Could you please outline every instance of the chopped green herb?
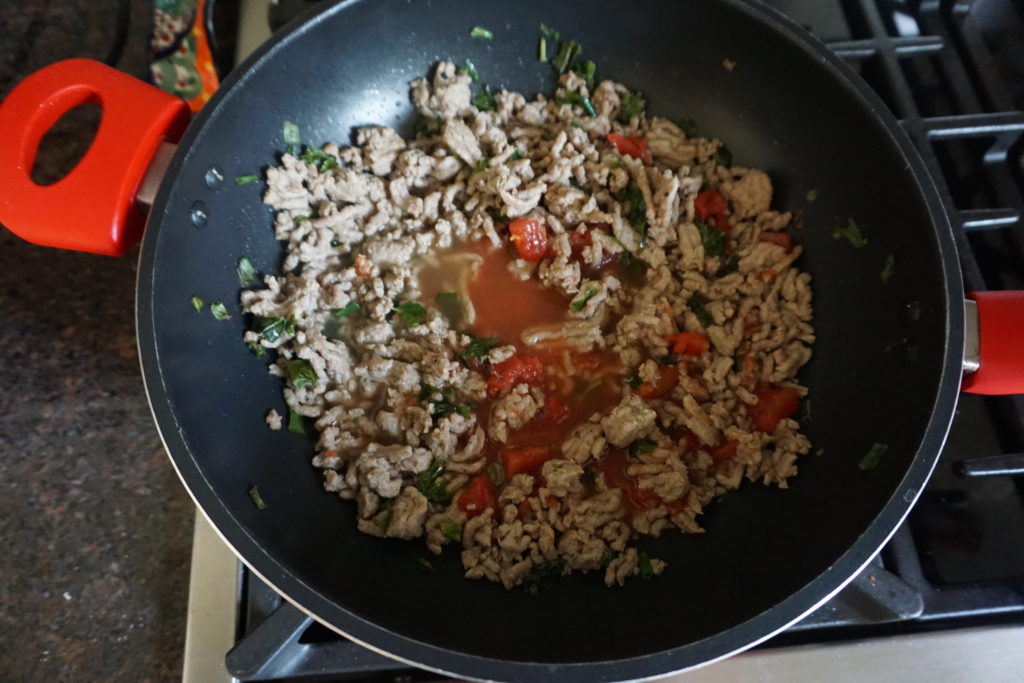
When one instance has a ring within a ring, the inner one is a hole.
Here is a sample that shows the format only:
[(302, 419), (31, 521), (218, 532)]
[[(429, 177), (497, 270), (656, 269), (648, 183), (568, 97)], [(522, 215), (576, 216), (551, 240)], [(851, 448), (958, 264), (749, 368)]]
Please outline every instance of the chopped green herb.
[(479, 81), (479, 76), (477, 71), (471, 60), (466, 59), (463, 66), (459, 67), (457, 70), (457, 74), (461, 75), (465, 74), (470, 76), (471, 80), (475, 82)]
[(723, 277), (738, 271), (739, 255), (733, 251), (721, 264), (717, 272), (717, 277)]
[(211, 313), (216, 320), (221, 321), (227, 320), (231, 318), (224, 303), (218, 301), (216, 302), (210, 302), (209, 308)]
[(551, 60), (552, 66), (557, 70), (559, 74), (564, 74), (571, 66), (577, 57), (582, 51), (580, 44), (573, 40), (566, 40), (561, 43), (558, 54)]
[(435, 573), (435, 569), (431, 562), (425, 558), (419, 556), (416, 561), (419, 568), (424, 571), (431, 574)]
[(485, 28), (478, 26), (474, 26), (470, 31), (470, 37), (475, 38), (479, 38), (487, 40), (493, 39), (493, 32)]
[(292, 218), (293, 228), (297, 227), (304, 221), (310, 220), (310, 217), (305, 215), (299, 215)]
[(596, 117), (596, 112), (588, 96), (583, 95), (576, 91), (570, 91), (562, 98), (556, 98), (556, 103), (560, 105), (568, 104), (580, 106), (590, 117)]
[(718, 165), (729, 167), (732, 166), (733, 160), (733, 155), (730, 149), (726, 145), (722, 144), (715, 153), (714, 157), (715, 161)]
[(583, 187), (578, 180), (574, 177), (569, 177), (569, 184), (576, 189), (583, 190)]
[[(592, 60), (577, 61), (572, 70), (583, 79), (589, 92), (593, 92), (596, 70), (596, 64)], [(597, 114), (590, 114), (594, 116)]]
[(640, 553), (637, 566), (640, 576), (645, 579), (650, 579), (655, 575), (651, 559), (646, 553)]
[(304, 417), (296, 412), (289, 410), (288, 429), (291, 432), (299, 434), (304, 434), (306, 433)]
[(819, 195), (819, 190), (815, 188), (811, 188), (813, 189), (808, 190), (805, 196), (808, 202), (812, 202), (816, 201)]
[(406, 301), (399, 305), (392, 308), (393, 312), (397, 313), (407, 327), (414, 327), (422, 322), (426, 314), (426, 308), (421, 304), (414, 301)]
[(448, 319), (452, 326), (456, 326), (460, 324), (463, 313), (463, 309), (457, 292), (438, 292), (435, 297), (435, 305), (440, 312)]
[(501, 214), (500, 210), (496, 207), (491, 206), (486, 208), (485, 212), (492, 220), (496, 224), (504, 222), (505, 218)]
[(482, 359), (487, 357), (491, 349), (498, 345), (499, 341), (498, 337), (489, 337), (477, 338), (466, 331), (466, 334), (471, 337), (470, 343), (459, 354), (464, 360), (475, 359)]
[(550, 589), (561, 575), (564, 567), (564, 560), (560, 558), (534, 565), (524, 576), (522, 584), (526, 592), (531, 595), (537, 595), (543, 590)]
[(286, 317), (255, 318), (256, 327), (264, 340), (272, 344), (278, 341), (282, 334), (293, 336), (295, 333), (295, 320), (293, 316)]
[(618, 555), (618, 553), (610, 548), (611, 547), (606, 547), (602, 553), (601, 564), (601, 568), (606, 568)]
[(575, 312), (579, 312), (583, 310), (589, 300), (598, 294), (601, 289), (595, 285), (590, 285), (584, 291), (581, 297), (571, 301), (570, 308)]
[(538, 60), (541, 62), (547, 62), (547, 45), (545, 37), (540, 37), (538, 43)]
[(687, 306), (696, 316), (701, 325), (706, 328), (714, 324), (714, 317), (706, 307), (710, 300), (701, 292), (696, 292), (687, 300)]
[(248, 492), (250, 498), (257, 509), (262, 510), (267, 508), (267, 505), (260, 493), (257, 486), (253, 485)]
[(583, 468), (583, 472), (579, 480), (586, 486), (591, 487), (596, 484), (596, 475), (594, 471), (588, 466)]
[(266, 349), (261, 343), (257, 342), (249, 342), (247, 345), (251, 353), (252, 353), (258, 358), (262, 358), (266, 356)]
[(282, 128), (283, 139), (286, 146), (286, 152), (294, 156), (298, 155), (301, 144), (301, 133), (298, 125), (292, 122), (284, 121)]
[(193, 296), (189, 299), (192, 306), (197, 313), (201, 312), (204, 305), (204, 300), (197, 296)]
[(640, 386), (644, 382), (637, 373), (633, 373), (625, 377), (624, 382), (630, 387), (634, 389)]
[(436, 117), (423, 117), (418, 120), (416, 126), (416, 133), (418, 137), (433, 137), (439, 135), (443, 132), (445, 125), (445, 118), (438, 116)]
[(658, 443), (648, 438), (642, 438), (634, 441), (628, 446), (629, 453), (634, 456), (644, 455), (653, 452)]
[(658, 363), (663, 366), (669, 366), (674, 365), (678, 363), (678, 359), (674, 353), (669, 352), (661, 356), (654, 358)]
[(717, 229), (707, 222), (696, 218), (694, 222), (698, 229), (705, 252), (707, 256), (721, 257), (725, 254), (726, 238), (725, 233)]
[(461, 525), (451, 520), (444, 519), (439, 522), (438, 527), (444, 537), (456, 543), (461, 542), (462, 533), (462, 529)]
[(560, 40), (560, 33), (543, 23), (539, 23), (539, 28), (540, 32), (550, 39), (554, 40)]
[(458, 413), (468, 418), (467, 412), (472, 412), (468, 406), (457, 406), (455, 403), (455, 393), (453, 388), (449, 387), (442, 389), (426, 383), (421, 383), (420, 401), (428, 402), (432, 404), (432, 416), (438, 418), (446, 416), (453, 413)]
[(304, 162), (313, 164), (317, 168), (318, 172), (322, 173), (339, 165), (338, 158), (316, 147), (307, 147), (303, 153), (298, 157)]
[(636, 256), (627, 249), (619, 253), (619, 259), (622, 278), (629, 284), (636, 286), (643, 286), (646, 280), (646, 276), (649, 265), (646, 261)]
[(621, 102), (620, 109), (617, 119), (621, 123), (629, 125), (633, 117), (639, 117), (643, 112), (646, 106), (646, 100), (642, 93), (638, 92), (628, 92), (620, 97)]
[(236, 271), (240, 283), (244, 288), (256, 281), (256, 271), (249, 259), (245, 257), (243, 257), (238, 260)]
[(895, 256), (890, 252), (886, 257), (880, 276), (881, 280), (884, 284), (887, 284), (894, 274), (895, 266)]
[(499, 461), (495, 460), (490, 463), (486, 468), (486, 472), (489, 478), (495, 487), (501, 487), (505, 482), (505, 469)]
[(465, 419), (469, 419), (472, 415), (472, 407), (468, 405), (463, 405), (456, 408), (456, 412)]
[(646, 212), (647, 208), (643, 193), (636, 185), (631, 185), (623, 194), (622, 200), (627, 206), (625, 217), (635, 232), (643, 238), (645, 238), (647, 233), (647, 223)]
[(678, 122), (679, 127), (689, 140), (698, 136), (698, 126), (695, 120), (688, 117), (683, 117)]
[(452, 500), (452, 495), (447, 489), (447, 483), (439, 478), (444, 472), (444, 465), (442, 461), (435, 459), (427, 469), (417, 475), (417, 487), (420, 491), (429, 501), (440, 504), (447, 505)]
[(619, 160), (615, 160), (610, 164), (610, 168), (613, 169), (618, 169), (623, 168), (623, 163)]
[(360, 307), (359, 303), (351, 299), (344, 307), (332, 310), (332, 316), (339, 319), (350, 315), (357, 311)]
[(296, 388), (312, 387), (316, 384), (318, 379), (316, 374), (309, 361), (302, 359), (293, 359), (288, 361), (286, 368), (289, 377)]
[(865, 471), (874, 470), (879, 464), (882, 458), (886, 453), (888, 449), (888, 445), (875, 442), (871, 447), (858, 465), (859, 469)]
[(341, 245), (341, 241), (335, 238), (330, 241), (330, 246), (333, 247), (337, 247)]
[(524, 154), (517, 149), (516, 148), (508, 158), (509, 161), (515, 161), (520, 160), (525, 158)]
[(248, 174), (246, 175), (240, 175), (235, 178), (236, 185), (240, 186), (245, 185), (258, 180), (258, 174)]
[(483, 157), (478, 160), (470, 174), (470, 178), (476, 174), (485, 170), (490, 167), (489, 158), (487, 157)]
[(869, 241), (853, 218), (842, 219), (836, 218), (834, 224), (832, 233), (833, 239), (846, 239), (854, 248), (861, 248), (867, 245)]
[(470, 101), (479, 111), (492, 111), (496, 109), (496, 103), (488, 85), (484, 84), (481, 89), (481, 92)]
[(380, 501), (379, 511), (374, 518), (375, 523), (383, 535), (390, 525), (393, 514), (394, 498), (385, 498)]
[(572, 121), (570, 124), (571, 128), (582, 129), (582, 127), (577, 121)]

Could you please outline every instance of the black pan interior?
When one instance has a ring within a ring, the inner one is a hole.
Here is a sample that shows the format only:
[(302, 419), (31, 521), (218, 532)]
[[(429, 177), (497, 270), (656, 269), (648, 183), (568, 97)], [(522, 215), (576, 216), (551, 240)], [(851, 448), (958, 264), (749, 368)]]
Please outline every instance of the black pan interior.
[[(946, 346), (957, 347), (961, 314), (949, 305), (952, 246), (931, 188), (913, 175), (914, 162), (855, 88), (836, 76), (835, 66), (792, 38), (790, 27), (740, 2), (679, 1), (555, 3), (529, 0), (512, 5), (451, 0), (379, 0), (336, 4), (261, 53), (235, 75), (191, 127), (158, 199), (145, 240), (139, 292), (139, 318), (146, 378), (162, 434), (188, 487), (229, 542), (270, 582), (327, 621), (367, 642), (430, 666), (479, 676), (512, 677), (511, 670), (478, 658), (560, 665), (641, 658), (597, 668), (531, 667), (529, 675), (592, 680), (651, 674), (681, 668), (744, 646), (795, 618), (836, 589), (881, 543), (905, 512), (929, 471), (955, 401)], [(652, 113), (672, 118), (693, 117), (703, 131), (726, 140), (738, 163), (766, 169), (776, 185), (775, 206), (801, 216), (793, 235), (807, 249), (799, 264), (813, 275), (818, 342), (804, 376), (812, 391), (812, 421), (806, 429), (820, 455), (805, 457), (788, 491), (748, 484), (712, 505), (703, 520), (707, 534), (643, 540), (640, 547), (671, 565), (663, 577), (607, 590), (597, 576), (572, 577), (539, 597), (461, 578), (454, 552), (433, 560), (437, 573), (427, 575), (416, 562), (427, 554), (420, 542), (382, 541), (354, 531), (354, 506), (320, 490), (320, 474), (309, 465), (312, 439), (266, 429), (262, 417), (272, 406), (284, 413), (279, 383), (240, 341), (246, 323), (238, 312), (235, 261), (245, 255), (263, 272), (275, 272), (283, 257), (257, 184), (236, 187), (233, 178), (274, 164), (283, 120), (295, 121), (308, 144), (348, 140), (351, 126), (381, 122), (412, 133), (408, 83), (441, 59), (472, 59), (483, 81), (529, 94), (552, 91), (556, 77), (536, 56), (539, 21), (580, 42), (600, 74), (646, 92)], [(862, 249), (832, 238), (835, 217), (854, 217), (870, 239)], [(234, 317), (225, 323), (191, 310), (190, 295), (226, 302)], [(878, 469), (864, 473), (857, 464), (875, 441), (890, 445)], [(257, 511), (246, 492), (255, 483), (269, 507)], [(469, 38), (474, 24), (494, 30), (492, 42)], [(885, 284), (879, 275), (889, 254), (895, 258), (895, 275)], [(228, 182), (209, 182), (212, 167), (220, 168)], [(192, 219), (199, 207), (209, 216), (202, 228)]]

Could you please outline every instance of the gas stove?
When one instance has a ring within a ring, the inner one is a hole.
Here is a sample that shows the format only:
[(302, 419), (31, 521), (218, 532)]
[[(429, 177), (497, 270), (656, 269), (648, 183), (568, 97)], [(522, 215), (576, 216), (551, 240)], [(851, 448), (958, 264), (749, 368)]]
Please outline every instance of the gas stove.
[[(929, 484), (908, 519), (866, 569), (831, 600), (793, 626), (743, 654), (667, 679), (684, 683), (743, 680), (862, 681), (867, 674), (883, 672), (888, 681), (951, 680), (1019, 680), (1024, 667), (1024, 397), (962, 396), (944, 451)], [(900, 120), (938, 182), (952, 219), (967, 291), (989, 289), (1024, 289), (1024, 162), (1024, 115), (1015, 109), (1024, 108), (1024, 8), (1010, 0), (775, 0), (768, 2), (809, 28), (864, 77)], [(441, 680), (436, 674), (420, 671), (341, 637), (289, 603), (241, 565), (197, 511), (183, 678), (188, 683), (227, 681), (330, 680), (395, 681)], [(316, 0), (241, 0), (236, 7), (221, 0), (217, 63), (224, 68), (246, 56), (292, 16)]]

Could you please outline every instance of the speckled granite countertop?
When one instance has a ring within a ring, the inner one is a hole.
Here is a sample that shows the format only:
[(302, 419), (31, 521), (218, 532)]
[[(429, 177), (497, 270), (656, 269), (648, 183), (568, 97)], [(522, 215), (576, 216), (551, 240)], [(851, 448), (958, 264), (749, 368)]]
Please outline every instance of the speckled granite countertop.
[[(181, 675), (193, 508), (163, 451), (149, 411), (137, 360), (133, 305), (137, 250), (121, 260), (32, 246), (0, 228), (0, 398), (0, 654), (0, 681), (103, 680), (175, 680)], [(60, 2), (5, 2), (0, 10), (0, 98), (23, 76), (55, 60), (77, 56), (104, 59), (113, 36), (117, 3), (67, 0)], [(133, 0), (127, 46), (118, 66), (131, 74), (142, 75), (152, 7), (150, 0)], [(72, 124), (63, 133), (67, 148), (88, 137), (82, 124)], [(44, 175), (60, 164), (60, 153), (42, 162)]]

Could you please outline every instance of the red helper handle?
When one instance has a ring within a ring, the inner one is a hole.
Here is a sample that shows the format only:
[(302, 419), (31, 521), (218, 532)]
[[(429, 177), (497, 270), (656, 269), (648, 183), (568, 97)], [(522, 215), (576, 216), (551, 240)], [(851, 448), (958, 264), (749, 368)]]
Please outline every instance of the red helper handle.
[[(161, 141), (177, 142), (189, 122), (190, 110), (184, 101), (101, 63), (84, 59), (72, 59), (53, 64), (32, 74), (14, 88), (0, 106), (0, 222), (21, 237), (36, 244), (110, 255), (121, 255), (140, 240), (145, 216), (135, 203), (135, 194)], [(46, 187), (34, 183), (30, 176), (41, 137), (68, 111), (87, 102), (102, 106), (101, 120), (93, 142), (78, 164), (63, 178)]]
[(979, 358), (979, 370), (964, 377), (962, 387), (965, 392), (979, 394), (996, 395), (1024, 393), (1024, 291), (989, 291), (968, 293), (967, 297), (976, 302), (978, 318)]

